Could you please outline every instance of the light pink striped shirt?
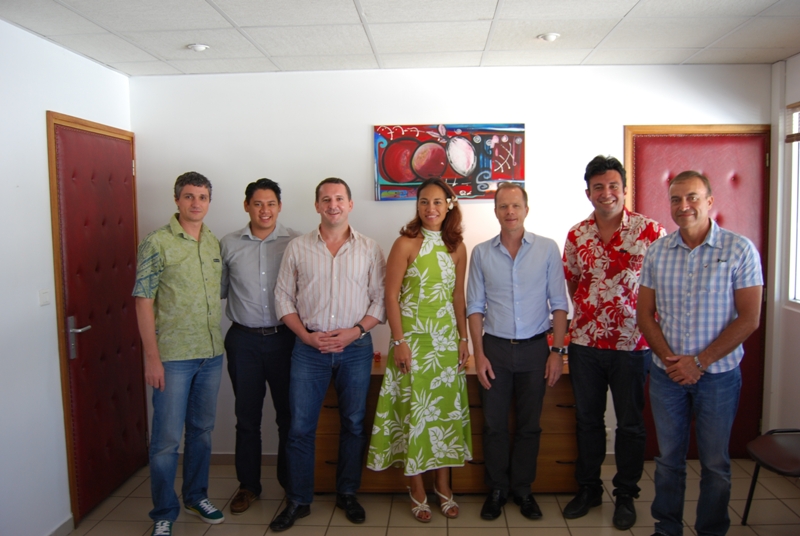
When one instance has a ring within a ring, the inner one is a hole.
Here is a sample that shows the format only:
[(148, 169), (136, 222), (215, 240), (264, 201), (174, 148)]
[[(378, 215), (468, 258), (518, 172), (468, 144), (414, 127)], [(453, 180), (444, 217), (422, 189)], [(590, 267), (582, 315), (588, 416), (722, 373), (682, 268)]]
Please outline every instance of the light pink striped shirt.
[(357, 232), (350, 227), (350, 236), (334, 257), (328, 249), (318, 229), (296, 238), (289, 243), (284, 254), (275, 288), (275, 306), (278, 319), (296, 312), (308, 331), (327, 331), (353, 327), (367, 314), (385, 323), (384, 284), (386, 262), (381, 249), (375, 241)]

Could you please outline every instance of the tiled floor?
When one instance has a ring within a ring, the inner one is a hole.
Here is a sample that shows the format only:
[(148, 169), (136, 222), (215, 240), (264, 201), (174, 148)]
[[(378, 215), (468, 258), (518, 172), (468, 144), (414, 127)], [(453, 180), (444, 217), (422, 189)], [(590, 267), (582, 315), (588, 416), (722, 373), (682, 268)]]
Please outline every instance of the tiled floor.
[[(649, 514), (649, 507), (654, 495), (654, 462), (646, 462), (641, 495), (636, 504), (639, 522), (629, 531), (617, 531), (612, 525), (613, 506), (609, 492), (614, 471), (614, 466), (602, 466), (607, 491), (603, 505), (592, 509), (586, 517), (565, 521), (560, 512), (572, 495), (546, 494), (536, 496), (544, 514), (541, 520), (531, 521), (521, 516), (514, 504), (506, 505), (504, 516), (494, 521), (484, 521), (478, 516), (485, 496), (479, 495), (456, 495), (462, 511), (458, 519), (446, 520), (435, 508), (432, 523), (422, 524), (414, 520), (410, 512), (410, 503), (406, 495), (362, 494), (358, 496), (367, 511), (367, 521), (362, 525), (353, 525), (346, 520), (341, 510), (335, 508), (334, 495), (316, 495), (311, 515), (299, 521), (285, 535), (290, 536), (521, 536), (531, 534), (538, 536), (616, 536), (626, 534), (649, 536), (653, 533), (653, 521)], [(800, 485), (796, 479), (787, 479), (765, 470), (761, 471), (747, 528), (740, 524), (753, 466), (750, 460), (736, 460), (733, 465), (733, 486), (729, 509), (732, 522), (729, 536), (800, 536)], [(264, 467), (263, 494), (244, 515), (230, 515), (228, 502), (237, 489), (234, 467), (227, 465), (211, 466), (210, 499), (225, 512), (226, 519), (223, 524), (210, 526), (182, 512), (174, 528), (175, 536), (262, 536), (267, 533), (269, 521), (282, 509), (283, 491), (277, 483), (273, 467)], [(148, 468), (143, 468), (87, 517), (70, 536), (147, 536), (153, 528), (147, 514), (151, 507)], [(692, 460), (688, 477), (685, 510), (686, 536), (692, 536), (699, 488), (699, 464)]]

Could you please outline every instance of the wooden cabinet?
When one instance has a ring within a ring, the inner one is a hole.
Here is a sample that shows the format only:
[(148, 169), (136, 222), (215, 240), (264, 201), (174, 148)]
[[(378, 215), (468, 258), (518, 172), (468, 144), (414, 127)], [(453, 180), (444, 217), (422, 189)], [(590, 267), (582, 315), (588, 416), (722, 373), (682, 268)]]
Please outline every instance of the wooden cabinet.
[[(547, 388), (541, 419), (542, 430), (536, 480), (533, 486), (533, 492), (575, 492), (578, 488), (574, 475), (577, 452), (574, 399), (569, 378), (565, 374), (553, 388)], [(317, 431), (315, 466), (315, 492), (334, 492), (340, 426), (335, 388), (331, 384), (324, 400)], [(484, 485), (484, 464), (482, 439), (483, 420), (478, 381), (471, 361), (467, 371), (468, 394), (472, 424), (473, 459), (463, 467), (452, 469), (452, 487), (458, 493), (483, 493), (489, 490)], [(378, 472), (363, 468), (361, 492), (406, 492), (407, 480), (400, 468), (391, 468)], [(367, 402), (367, 411), (364, 424), (366, 432), (371, 432), (376, 407), (385, 368), (385, 355), (382, 360), (374, 363)], [(433, 474), (425, 474), (427, 487), (432, 487)], [(509, 428), (513, 431), (514, 422), (512, 409)]]

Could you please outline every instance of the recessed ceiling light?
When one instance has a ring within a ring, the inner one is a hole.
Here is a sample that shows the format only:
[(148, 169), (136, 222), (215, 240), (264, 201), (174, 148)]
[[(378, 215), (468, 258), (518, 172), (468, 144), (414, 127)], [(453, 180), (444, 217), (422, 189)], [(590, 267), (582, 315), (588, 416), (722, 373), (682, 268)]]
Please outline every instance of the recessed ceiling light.
[(553, 42), (554, 41), (560, 37), (560, 34), (550, 32), (552, 33), (548, 33), (537, 35), (537, 39), (549, 42)]
[(194, 44), (190, 44), (186, 47), (196, 52), (202, 52), (210, 48), (210, 46), (208, 45), (196, 43)]

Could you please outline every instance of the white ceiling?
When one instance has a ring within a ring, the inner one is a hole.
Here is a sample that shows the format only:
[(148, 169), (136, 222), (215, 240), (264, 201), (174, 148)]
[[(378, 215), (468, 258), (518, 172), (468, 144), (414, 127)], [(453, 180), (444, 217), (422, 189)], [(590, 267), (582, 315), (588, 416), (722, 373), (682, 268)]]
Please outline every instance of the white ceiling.
[[(114, 69), (132, 76), (180, 74), (488, 66), (773, 63), (800, 52), (800, 0), (0, 0), (0, 18)], [(551, 43), (536, 39), (537, 34), (556, 32), (562, 37)], [(208, 44), (211, 48), (201, 54), (185, 48), (190, 43)]]

